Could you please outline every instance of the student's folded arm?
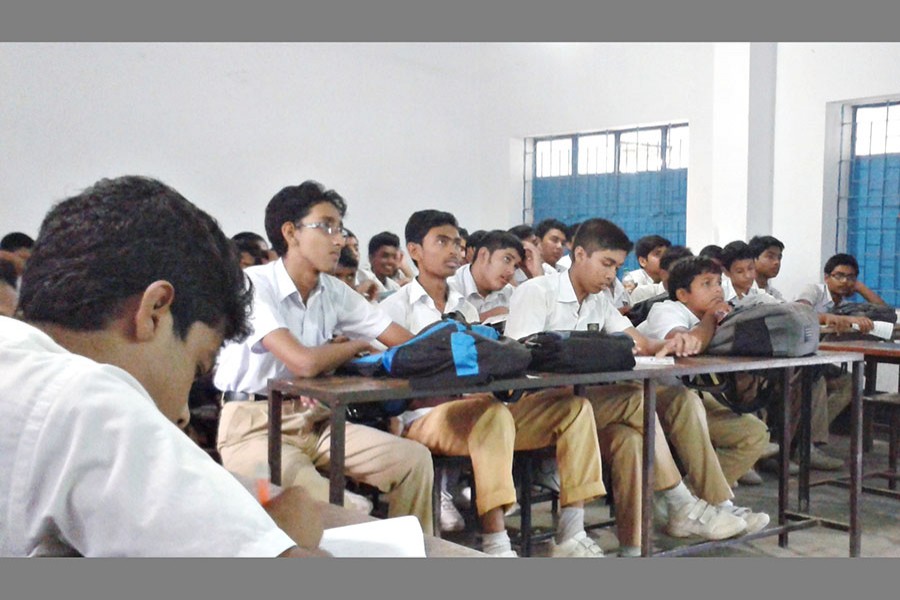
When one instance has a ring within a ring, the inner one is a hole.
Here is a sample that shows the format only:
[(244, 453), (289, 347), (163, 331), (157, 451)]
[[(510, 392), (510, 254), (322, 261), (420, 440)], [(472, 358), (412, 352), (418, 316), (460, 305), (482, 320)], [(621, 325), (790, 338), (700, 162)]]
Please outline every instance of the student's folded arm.
[(874, 304), (883, 305), (887, 304), (878, 294), (861, 281), (857, 280), (855, 284), (854, 290), (858, 293), (868, 302)]
[(413, 334), (409, 331), (395, 322), (392, 322), (377, 338), (378, 341), (388, 347), (396, 346), (406, 342), (413, 337)]
[(670, 332), (671, 336), (664, 340), (653, 339), (645, 336), (632, 327), (623, 331), (635, 340), (635, 354), (643, 356), (654, 355), (660, 357), (668, 355), (688, 356), (700, 353), (700, 342), (696, 337), (682, 330)]
[(314, 347), (308, 347), (301, 344), (289, 330), (281, 328), (268, 333), (262, 340), (262, 345), (287, 367), (293, 374), (302, 377), (314, 377), (324, 372), (329, 371), (343, 364), (360, 352), (368, 349), (369, 343), (363, 340), (355, 340), (337, 343), (328, 343)]

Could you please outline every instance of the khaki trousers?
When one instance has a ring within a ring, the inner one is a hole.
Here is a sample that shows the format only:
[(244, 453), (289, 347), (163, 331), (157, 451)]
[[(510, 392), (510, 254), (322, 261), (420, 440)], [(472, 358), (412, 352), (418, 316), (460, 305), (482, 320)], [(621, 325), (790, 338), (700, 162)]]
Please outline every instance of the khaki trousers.
[(563, 506), (605, 495), (606, 491), (602, 483), (600, 456), (594, 419), (590, 403), (585, 399), (574, 396), (570, 389), (562, 388), (524, 394), (516, 403), (504, 404), (489, 394), (477, 394), (439, 404), (410, 425), (403, 436), (421, 443), (436, 454), (471, 457), (475, 482), (477, 511), (480, 516), (497, 507), (508, 508), (517, 500), (512, 472), (513, 450), (531, 450), (555, 445), (560, 481), (560, 501)]
[(738, 415), (706, 394), (701, 396), (683, 385), (658, 386), (657, 393), (657, 413), (668, 438), (678, 456), (685, 471), (690, 486), (696, 495), (710, 503), (716, 505), (733, 497), (731, 488), (737, 479), (755, 464), (764, 451), (769, 439), (768, 427), (761, 420), (750, 414)]
[[(615, 502), (617, 535), (620, 545), (639, 546), (641, 541), (643, 421), (643, 384), (630, 382), (628, 383), (588, 387), (586, 393), (593, 408), (600, 446), (601, 454), (611, 466), (611, 476)], [(654, 489), (658, 491), (670, 489), (676, 486), (682, 478), (657, 419), (656, 424), (656, 441), (654, 452)]]
[(815, 444), (824, 444), (829, 442), (829, 427), (836, 417), (850, 404), (852, 397), (852, 378), (850, 373), (843, 373), (835, 378), (820, 377), (813, 384), (811, 419), (811, 441)]
[[(345, 433), (345, 474), (352, 479), (374, 486), (388, 495), (390, 516), (416, 515), (425, 533), (433, 532), (432, 505), (433, 466), (430, 452), (422, 445), (370, 427), (347, 423)], [(327, 421), (310, 418), (310, 411), (301, 407), (299, 402), (285, 401), (283, 405), (282, 442), (282, 483), (283, 487), (300, 486), (307, 490), (313, 497), (327, 502), (329, 498), (329, 481), (319, 473), (330, 465), (330, 428)], [(266, 402), (243, 402), (237, 401), (224, 404), (220, 420), (217, 445), (225, 469), (254, 478), (258, 465), (268, 462), (268, 408)]]

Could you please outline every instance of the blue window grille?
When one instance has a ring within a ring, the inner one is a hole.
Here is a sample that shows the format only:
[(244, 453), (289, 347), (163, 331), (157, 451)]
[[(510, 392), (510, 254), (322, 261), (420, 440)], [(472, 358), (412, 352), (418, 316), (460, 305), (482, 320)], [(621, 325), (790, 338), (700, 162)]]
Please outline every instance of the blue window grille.
[[(684, 123), (663, 126), (535, 139), (532, 155), (531, 210), (534, 224), (546, 218), (555, 218), (570, 224), (597, 217), (608, 219), (622, 228), (632, 241), (651, 234), (663, 235), (674, 244), (684, 244), (686, 231), (687, 141), (688, 126)], [(623, 272), (639, 268), (634, 254), (630, 253), (623, 267)]]

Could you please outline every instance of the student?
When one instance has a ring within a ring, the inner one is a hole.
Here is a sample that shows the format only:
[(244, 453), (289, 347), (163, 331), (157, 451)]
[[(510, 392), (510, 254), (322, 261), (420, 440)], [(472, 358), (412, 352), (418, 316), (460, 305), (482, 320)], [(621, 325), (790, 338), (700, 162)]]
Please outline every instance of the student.
[(525, 253), (525, 258), (515, 274), (513, 284), (515, 286), (524, 281), (531, 278), (543, 275), (545, 272), (539, 244), (540, 240), (536, 235), (533, 228), (530, 225), (524, 224), (512, 227), (507, 231), (516, 236), (522, 243)]
[(721, 265), (723, 272), (721, 283), (725, 300), (734, 306), (747, 296), (753, 296), (755, 302), (776, 300), (760, 290), (756, 282), (755, 252), (747, 243), (739, 240), (726, 244), (721, 253)]
[(356, 284), (358, 273), (359, 262), (353, 251), (350, 247), (345, 245), (341, 250), (337, 265), (333, 274), (338, 279), (342, 281), (362, 295), (371, 302), (377, 302), (376, 296), (378, 291), (378, 287), (377, 283), (371, 280), (364, 280), (361, 284)]
[(670, 267), (679, 259), (693, 255), (692, 251), (684, 246), (670, 246), (660, 259), (660, 282), (653, 284), (645, 284), (636, 287), (631, 295), (632, 303), (627, 313), (625, 313), (635, 326), (640, 325), (646, 318), (654, 304), (668, 299), (668, 280)]
[(476, 230), (467, 236), (464, 246), (465, 246), (464, 253), (465, 258), (462, 264), (470, 264), (474, 259), (474, 254), (484, 237), (489, 233), (485, 230)]
[(571, 224), (567, 227), (566, 232), (565, 254), (556, 262), (557, 270), (567, 270), (571, 265), (571, 257), (572, 241), (574, 238), (576, 232), (581, 223), (578, 222)]
[[(701, 351), (705, 351), (720, 321), (732, 308), (724, 301), (719, 269), (711, 259), (700, 257), (685, 257), (672, 264), (667, 277), (669, 300), (653, 305), (645, 322), (638, 326), (638, 331), (649, 337), (664, 339), (683, 333), (695, 336), (700, 343)], [(768, 448), (769, 433), (766, 424), (751, 414), (738, 415), (705, 393), (700, 396), (705, 409), (709, 435), (725, 478), (731, 486), (751, 469)]]
[[(298, 492), (286, 492), (263, 507), (246, 489), (179, 429), (187, 413), (188, 390), (196, 375), (211, 369), (222, 340), (243, 338), (249, 329), (246, 316), (250, 298), (232, 245), (213, 219), (157, 180), (129, 176), (100, 182), (53, 207), (44, 220), (21, 286), (22, 321), (0, 317), (0, 463), (0, 556), (251, 556), (306, 555), (266, 511), (286, 525), (316, 522), (315, 515), (292, 512), (290, 501)], [(314, 549), (322, 532), (320, 526), (306, 542)], [(303, 539), (302, 529), (292, 534)]]
[(400, 248), (400, 239), (396, 234), (385, 231), (374, 236), (370, 239), (368, 248), (369, 268), (359, 268), (360, 280), (374, 281), (378, 287), (377, 297), (379, 301), (400, 289), (401, 285), (396, 279), (403, 254)]
[(783, 257), (784, 245), (781, 241), (772, 236), (755, 236), (748, 242), (755, 260), (756, 282), (759, 289), (764, 291), (773, 297), (782, 301), (786, 300), (780, 292), (771, 285), (771, 280), (778, 276)]
[(232, 236), (232, 240), (237, 246), (239, 252), (241, 268), (245, 268), (251, 266), (268, 263), (271, 259), (270, 258), (268, 245), (262, 237), (257, 234), (250, 232), (242, 232)]
[(12, 263), (15, 268), (17, 278), (17, 283), (15, 287), (18, 289), (25, 266), (32, 252), (34, 241), (30, 236), (21, 232), (13, 232), (4, 236), (0, 241), (0, 260), (6, 260)]
[(698, 254), (698, 256), (711, 259), (721, 270), (722, 268), (722, 254), (723, 250), (719, 245), (711, 244), (704, 247)]
[(545, 274), (557, 272), (563, 269), (557, 266), (557, 264), (564, 254), (567, 240), (567, 228), (565, 224), (559, 220), (550, 218), (551, 219), (545, 219), (536, 225), (534, 231), (539, 241), (539, 246), (544, 264), (544, 268)]
[(659, 260), (667, 248), (673, 244), (667, 239), (658, 235), (649, 235), (641, 238), (635, 243), (635, 252), (640, 268), (626, 273), (622, 280), (624, 286), (629, 293), (638, 285), (660, 282)]
[[(380, 310), (331, 275), (344, 244), (343, 217), (347, 207), (339, 194), (313, 181), (283, 188), (267, 204), (265, 219), (266, 232), (280, 260), (244, 270), (253, 285), (252, 333), (243, 343), (232, 343), (223, 348), (214, 378), (215, 386), (224, 393), (217, 445), (225, 467), (248, 477), (267, 462), (268, 433), (267, 381), (272, 378), (311, 377), (327, 373), (367, 349), (374, 338), (390, 347), (408, 340), (411, 333), (396, 325)], [(434, 475), (429, 451), (421, 445), (366, 426), (347, 423), (345, 471), (349, 477), (376, 487), (389, 495), (389, 516), (416, 515), (426, 533), (432, 530), (431, 488)], [(301, 398), (284, 403), (282, 435), (282, 481), (286, 487), (299, 486), (307, 489), (314, 498), (328, 500), (329, 482), (316, 470), (328, 468), (330, 455), (329, 410), (313, 400)], [(345, 503), (366, 510), (371, 505), (346, 492)]]
[(461, 247), (463, 259), (463, 264), (469, 264), (472, 259), (472, 253), (468, 244), (468, 242), (470, 235), (467, 229), (460, 227), (459, 229), (459, 233), (461, 241)]
[(493, 318), (500, 318), (508, 313), (509, 299), (515, 287), (511, 285), (516, 270), (525, 257), (525, 252), (521, 241), (510, 233), (500, 230), (494, 230), (486, 234), (475, 249), (474, 259), (470, 264), (462, 265), (448, 280), (451, 289), (459, 294), (478, 311), (478, 322)]
[(16, 288), (18, 280), (16, 266), (11, 262), (0, 258), (0, 315), (13, 317), (18, 299)]
[[(573, 243), (573, 265), (567, 272), (532, 279), (520, 285), (512, 295), (505, 335), (517, 339), (540, 331), (559, 330), (586, 330), (591, 323), (608, 333), (625, 333), (634, 339), (636, 352), (641, 355), (694, 354), (699, 350), (699, 341), (686, 334), (676, 334), (666, 341), (647, 338), (635, 330), (628, 319), (617, 312), (601, 291), (610, 285), (632, 246), (624, 231), (605, 219), (590, 219), (582, 224)], [(685, 444), (677, 450), (683, 459), (693, 458), (698, 449), (704, 461), (692, 460), (688, 467), (692, 483), (705, 499), (695, 497), (683, 483), (661, 430), (657, 429), (660, 442), (655, 446), (656, 466), (655, 485), (668, 512), (667, 532), (676, 537), (696, 535), (710, 539), (722, 539), (741, 533), (748, 528), (747, 516), (755, 528), (763, 517), (722, 504), (733, 496), (707, 438), (703, 409), (699, 398), (683, 389), (660, 387), (658, 392), (659, 407), (670, 406), (673, 410), (665, 415), (672, 429), (688, 431), (686, 435), (676, 437)], [(636, 553), (640, 542), (641, 488), (641, 460), (643, 441), (643, 393), (640, 384), (627, 383), (590, 387), (587, 393), (593, 407), (602, 453), (611, 461), (619, 541), (625, 555)]]
[[(544, 390), (525, 394), (518, 401), (506, 405), (489, 394), (474, 394), (458, 399), (432, 399), (411, 402), (407, 411), (400, 416), (403, 426), (402, 436), (422, 443), (437, 454), (471, 457), (477, 492), (476, 506), (483, 534), (483, 551), (496, 556), (515, 556), (504, 523), (504, 511), (517, 500), (512, 471), (513, 451), (535, 449), (555, 445), (561, 478), (559, 523), (551, 555), (563, 557), (601, 557), (604, 552), (584, 531), (584, 502), (604, 494), (597, 437), (590, 404), (566, 390)], [(419, 270), (418, 277), (381, 304), (395, 322), (415, 332), (440, 319), (443, 314), (459, 312), (470, 322), (478, 321), (478, 311), (446, 282), (460, 266), (461, 252), (457, 223), (452, 214), (434, 210), (421, 210), (410, 216), (405, 229), (407, 251)], [(479, 245), (479, 255), (484, 257), (487, 249)]]

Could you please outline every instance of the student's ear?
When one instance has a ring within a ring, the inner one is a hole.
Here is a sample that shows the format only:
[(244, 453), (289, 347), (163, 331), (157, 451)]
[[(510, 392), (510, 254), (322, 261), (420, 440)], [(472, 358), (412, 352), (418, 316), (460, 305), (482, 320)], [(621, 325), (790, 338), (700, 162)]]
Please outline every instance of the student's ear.
[(413, 242), (407, 242), (407, 252), (411, 260), (415, 261), (417, 265), (421, 261), (422, 255), (422, 247), (420, 244)]
[(679, 288), (676, 292), (676, 296), (677, 300), (681, 302), (686, 304), (691, 294), (687, 290), (683, 288)]
[(573, 265), (577, 261), (584, 261), (587, 257), (587, 253), (583, 246), (577, 246), (572, 252), (573, 260), (572, 258)]
[(296, 230), (296, 226), (293, 222), (289, 221), (285, 221), (281, 227), (281, 233), (287, 247), (295, 243), (295, 239), (293, 235)]
[(164, 316), (170, 314), (175, 292), (171, 282), (160, 280), (152, 283), (146, 288), (140, 298), (137, 310), (134, 315), (134, 333), (137, 340), (143, 342), (152, 340), (159, 332), (160, 325)]
[(476, 262), (484, 258), (485, 262), (489, 262), (490, 258), (490, 252), (488, 248), (484, 247), (480, 247), (477, 252), (477, 255), (473, 258), (472, 262)]
[(648, 264), (648, 259), (645, 257), (638, 257), (637, 259), (640, 267), (645, 269)]

